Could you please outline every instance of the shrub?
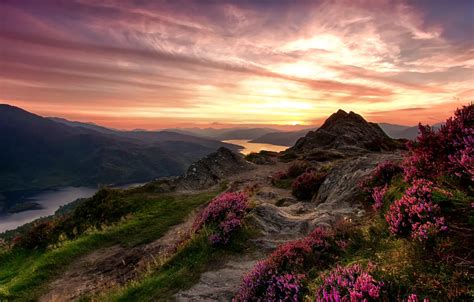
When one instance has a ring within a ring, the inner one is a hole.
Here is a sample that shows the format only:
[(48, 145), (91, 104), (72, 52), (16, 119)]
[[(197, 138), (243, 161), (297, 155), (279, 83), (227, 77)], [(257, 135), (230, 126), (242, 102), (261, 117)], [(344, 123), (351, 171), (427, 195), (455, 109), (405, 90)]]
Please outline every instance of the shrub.
[(377, 164), (377, 166), (370, 175), (366, 177), (359, 183), (359, 187), (364, 191), (371, 194), (374, 187), (382, 187), (391, 183), (392, 178), (399, 174), (403, 173), (403, 169), (400, 165), (389, 160)]
[(300, 301), (300, 299), (302, 288), (302, 281), (305, 277), (305, 274), (294, 274), (288, 273), (281, 275), (272, 277), (267, 288), (266, 295), (267, 300), (272, 301), (282, 301), (295, 302)]
[(408, 142), (409, 154), (404, 162), (405, 178), (408, 182), (418, 178), (424, 178), (433, 179), (443, 174), (452, 173), (464, 181), (472, 183), (474, 179), (474, 105), (471, 104), (455, 111), (454, 117), (450, 117), (442, 127), (437, 132), (428, 126), (419, 125), (419, 129), (420, 133), (415, 142)]
[(220, 244), (227, 244), (232, 234), (241, 227), (244, 217), (248, 210), (248, 198), (246, 194), (242, 193), (223, 193), (210, 202), (210, 203), (197, 218), (193, 225), (194, 232), (199, 232), (202, 228), (207, 227), (213, 232), (208, 238), (211, 243), (215, 245)]
[(385, 217), (390, 226), (390, 230), (393, 234), (404, 237), (409, 237), (422, 241), (430, 239), (437, 235), (438, 233), (447, 229), (445, 224), (444, 217), (439, 216), (440, 209), (438, 205), (434, 204), (432, 200), (432, 189), (433, 183), (429, 181), (420, 179), (413, 182), (413, 186), (406, 190), (405, 194), (401, 199), (394, 202), (391, 206)]
[(381, 301), (383, 282), (378, 281), (371, 275), (372, 267), (365, 269), (359, 264), (355, 264), (347, 267), (338, 266), (329, 273), (322, 276), (322, 285), (316, 290), (316, 301), (320, 302), (327, 301)]
[(271, 181), (272, 185), (277, 186), (279, 186), (282, 182), (284, 180), (288, 179), (286, 172), (281, 171), (274, 173), (271, 177)]
[(55, 243), (57, 239), (56, 238), (56, 233), (55, 226), (53, 221), (40, 221), (42, 222), (35, 223), (33, 227), (23, 235), (19, 235), (13, 239), (13, 245), (16, 247), (31, 249), (38, 248), (43, 248), (47, 247), (51, 243)]
[(303, 173), (309, 168), (309, 164), (305, 162), (299, 161), (292, 163), (288, 168), (287, 172), (286, 173), (287, 177), (291, 178), (295, 178), (302, 174)]
[(386, 183), (386, 185), (373, 188), (373, 190), (371, 196), (374, 201), (374, 205), (373, 206), (374, 210), (379, 210), (382, 208), (383, 204), (383, 199), (388, 189), (388, 185)]
[(302, 293), (302, 282), (305, 278), (304, 271), (312, 267), (323, 267), (333, 262), (342, 251), (338, 244), (343, 241), (337, 239), (334, 233), (318, 227), (313, 232), (303, 239), (292, 241), (279, 246), (267, 259), (258, 262), (254, 267), (250, 273), (245, 276), (241, 285), (239, 292), (234, 301), (300, 301)]
[(313, 195), (316, 194), (327, 175), (326, 173), (314, 171), (309, 171), (299, 175), (296, 179), (292, 184), (292, 194), (299, 199), (305, 200), (312, 198)]

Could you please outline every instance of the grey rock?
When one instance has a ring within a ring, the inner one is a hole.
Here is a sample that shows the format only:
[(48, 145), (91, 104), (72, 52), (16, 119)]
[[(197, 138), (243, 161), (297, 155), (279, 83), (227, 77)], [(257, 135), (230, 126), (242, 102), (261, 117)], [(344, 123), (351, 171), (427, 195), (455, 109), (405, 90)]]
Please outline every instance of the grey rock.
[(254, 164), (244, 160), (242, 156), (224, 147), (220, 147), (216, 152), (212, 153), (198, 161), (194, 163), (189, 167), (180, 184), (186, 189), (192, 189), (197, 190), (207, 188), (217, 184), (226, 177), (237, 173), (253, 169), (255, 168)]
[(290, 197), (286, 197), (278, 200), (275, 204), (276, 206), (281, 207), (285, 207), (289, 206), (298, 202), (295, 198)]
[(238, 259), (232, 259), (223, 264), (219, 269), (209, 271), (202, 274), (198, 283), (189, 289), (178, 293), (175, 297), (177, 301), (231, 301), (236, 293), (244, 275), (252, 269), (258, 258), (253, 255), (249, 255)]
[[(318, 148), (327, 149), (333, 149), (348, 152), (373, 151), (390, 150), (396, 149), (396, 142), (387, 136), (377, 124), (368, 122), (361, 116), (353, 112), (347, 113), (340, 109), (339, 111), (331, 115), (320, 128), (315, 131), (310, 131), (306, 136), (299, 139), (293, 147), (289, 149), (291, 151), (302, 152), (306, 153)], [(340, 154), (329, 154), (332, 160), (335, 156), (340, 156)]]
[(368, 154), (349, 160), (344, 161), (330, 171), (325, 180), (319, 189), (318, 193), (314, 196), (312, 201), (319, 207), (329, 209), (339, 208), (345, 204), (353, 205), (360, 199), (362, 192), (358, 186), (360, 180), (370, 174), (377, 165), (379, 163), (386, 160), (400, 160), (402, 155), (395, 153), (368, 153)]

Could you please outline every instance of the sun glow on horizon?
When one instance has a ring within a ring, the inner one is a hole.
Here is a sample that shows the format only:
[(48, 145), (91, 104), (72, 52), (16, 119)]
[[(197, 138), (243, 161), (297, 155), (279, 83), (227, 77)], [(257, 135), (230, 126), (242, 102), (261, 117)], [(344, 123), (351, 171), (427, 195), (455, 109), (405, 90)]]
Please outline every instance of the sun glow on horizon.
[[(218, 122), (227, 125), (313, 125), (339, 109), (352, 110), (374, 120), (411, 125), (442, 121), (456, 108), (474, 98), (473, 58), (474, 44), (471, 29), (474, 21), (460, 22), (442, 14), (444, 8), (431, 3), (379, 1), (369, 4), (357, 1), (312, 1), (267, 3), (224, 1), (191, 1), (184, 7), (178, 3), (146, 1), (120, 3), (111, 1), (106, 4), (92, 1), (66, 2), (59, 6), (53, 1), (43, 0), (41, 5), (32, 5), (27, 1), (6, 1), (0, 12), (4, 25), (0, 33), (0, 100), (46, 116), (57, 116), (92, 122), (123, 129), (169, 127), (176, 125), (206, 125)], [(469, 11), (452, 5), (463, 21)]]

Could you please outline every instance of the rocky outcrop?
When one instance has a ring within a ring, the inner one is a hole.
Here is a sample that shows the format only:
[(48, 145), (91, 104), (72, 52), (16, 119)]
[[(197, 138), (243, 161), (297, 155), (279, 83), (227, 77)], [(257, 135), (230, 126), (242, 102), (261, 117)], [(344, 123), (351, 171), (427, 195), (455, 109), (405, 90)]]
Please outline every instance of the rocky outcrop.
[(236, 173), (254, 169), (255, 165), (245, 160), (244, 160), (242, 156), (224, 147), (220, 147), (216, 152), (212, 153), (191, 165), (182, 179), (180, 184), (183, 188), (197, 190), (207, 188), (215, 185), (225, 178)]
[(361, 180), (370, 174), (377, 165), (379, 163), (386, 160), (391, 160), (396, 161), (401, 159), (401, 155), (396, 153), (370, 153), (341, 163), (332, 169), (328, 174), (325, 180), (319, 189), (318, 193), (314, 196), (312, 201), (321, 209), (324, 208), (331, 210), (338, 208), (344, 207), (344, 205), (351, 206), (360, 199), (362, 193), (358, 185)]
[(304, 137), (299, 139), (289, 151), (296, 152), (302, 152), (306, 153), (315, 149), (334, 149), (344, 151), (378, 151), (395, 149), (396, 145), (395, 141), (388, 137), (377, 124), (368, 122), (361, 116), (353, 112), (346, 113), (345, 111), (341, 110), (331, 115), (320, 128), (315, 131), (311, 131)]

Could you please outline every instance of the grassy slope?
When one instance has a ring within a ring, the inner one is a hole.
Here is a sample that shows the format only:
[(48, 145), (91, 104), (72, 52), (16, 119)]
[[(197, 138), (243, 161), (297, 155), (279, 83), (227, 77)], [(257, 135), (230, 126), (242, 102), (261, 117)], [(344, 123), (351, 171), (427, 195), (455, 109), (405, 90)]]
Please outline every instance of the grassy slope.
[(218, 191), (186, 196), (158, 195), (148, 195), (144, 193), (135, 193), (125, 194), (123, 201), (138, 205), (133, 213), (129, 217), (114, 225), (106, 227), (102, 230), (96, 230), (83, 235), (76, 240), (65, 242), (61, 246), (44, 251), (36, 250), (31, 251), (17, 250), (6, 252), (0, 255), (0, 299), (31, 300), (36, 298), (43, 293), (46, 284), (76, 258), (96, 249), (116, 244), (128, 246), (133, 246), (148, 242), (160, 237), (172, 226), (182, 222), (187, 215), (198, 206), (207, 202), (215, 196)]
[[(97, 297), (94, 297), (93, 301), (168, 301), (173, 300), (172, 296), (181, 290), (189, 288), (199, 280), (201, 274), (206, 271), (211, 267), (217, 267), (227, 256), (241, 254), (245, 250), (251, 248), (248, 243), (247, 239), (256, 235), (246, 226), (242, 231), (234, 235), (230, 244), (224, 248), (214, 247), (210, 245), (206, 234), (200, 234), (193, 238), (178, 250), (176, 254), (165, 263), (162, 267), (139, 280), (132, 282), (126, 286), (103, 294)], [(89, 300), (89, 297), (83, 300)]]

